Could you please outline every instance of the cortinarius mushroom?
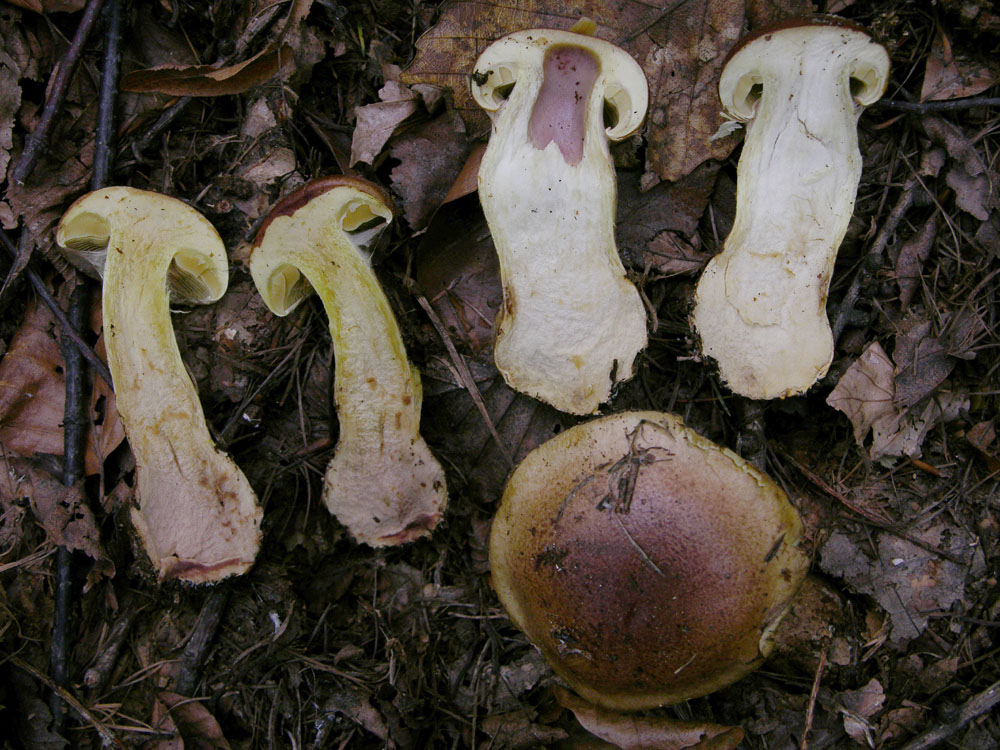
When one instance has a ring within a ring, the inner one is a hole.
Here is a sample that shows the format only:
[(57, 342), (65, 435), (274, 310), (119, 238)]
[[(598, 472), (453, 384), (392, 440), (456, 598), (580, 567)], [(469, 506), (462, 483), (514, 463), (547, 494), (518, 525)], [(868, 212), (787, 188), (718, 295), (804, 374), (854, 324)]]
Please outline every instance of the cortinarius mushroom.
[(676, 416), (655, 412), (632, 412), (597, 419), (565, 431), (530, 453), (512, 474), (493, 523), (490, 546), (493, 585), (512, 620), (540, 650), (556, 673), (584, 698), (607, 709), (636, 710), (671, 704), (718, 690), (756, 669), (771, 649), (771, 635), (807, 571), (808, 559), (798, 547), (802, 523), (783, 491), (752, 466), (689, 429)]
[(251, 486), (233, 461), (214, 447), (194, 384), (186, 373), (172, 329), (169, 303), (202, 304), (218, 301), (228, 286), (228, 261), (223, 243), (210, 223), (194, 209), (177, 199), (128, 187), (111, 187), (84, 195), (71, 206), (59, 223), (55, 240), (69, 260), (88, 273), (103, 278), (103, 318), (109, 369), (113, 379), (118, 409), (136, 464), (136, 504), (130, 518), (160, 580), (177, 579), (195, 583), (212, 582), (248, 570), (259, 549), (262, 512)]
[(645, 310), (637, 290), (627, 279), (615, 245), (616, 180), (607, 141), (624, 139), (639, 130), (647, 107), (647, 86), (642, 69), (625, 51), (605, 41), (575, 32), (538, 29), (513, 33), (495, 42), (478, 58), (472, 78), (472, 96), (493, 118), (493, 131), (479, 171), (479, 197), (498, 252), (504, 301), (498, 320), (494, 361), (509, 385), (571, 414), (591, 414), (609, 397), (613, 384), (631, 377), (634, 358), (647, 342)]
[(442, 516), (447, 498), (444, 472), (419, 433), (422, 394), (419, 374), (408, 360), (396, 320), (363, 248), (393, 219), (388, 196), (375, 185), (352, 177), (331, 177), (313, 181), (284, 198), (269, 214), (255, 241), (250, 261), (251, 274), (267, 306), (277, 315), (286, 315), (315, 289), (326, 309), (335, 352), (334, 392), (340, 426), (340, 439), (326, 473), (323, 498), (330, 511), (347, 527), (357, 541), (374, 546), (401, 544), (430, 533)]
[(855, 24), (834, 17), (822, 16), (783, 22), (747, 37), (731, 52), (719, 82), (720, 95), (726, 114), (748, 125), (739, 164), (735, 222), (722, 251), (707, 266), (697, 286), (693, 319), (704, 353), (717, 361), (723, 379), (734, 392), (756, 399), (769, 399), (802, 393), (827, 372), (833, 353), (833, 340), (825, 308), (835, 257), (853, 211), (862, 165), (856, 130), (860, 111), (880, 98), (888, 81), (889, 59), (886, 51)]

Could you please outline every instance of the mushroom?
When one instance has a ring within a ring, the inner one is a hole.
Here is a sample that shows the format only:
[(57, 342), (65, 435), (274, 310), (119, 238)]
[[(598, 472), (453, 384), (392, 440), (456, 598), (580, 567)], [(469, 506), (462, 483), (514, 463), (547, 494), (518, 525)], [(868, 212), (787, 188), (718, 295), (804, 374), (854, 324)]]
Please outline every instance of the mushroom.
[(781, 488), (737, 455), (699, 436), (674, 415), (639, 411), (612, 415), (574, 426), (531, 451), (511, 475), (492, 526), (489, 549), (493, 586), (512, 620), (541, 652), (555, 672), (587, 701), (614, 710), (637, 710), (672, 704), (716, 691), (755, 670), (772, 648), (771, 636), (806, 573), (809, 558), (799, 549), (802, 522)]
[(109, 187), (85, 195), (72, 204), (58, 224), (55, 241), (69, 260), (84, 271), (103, 279), (102, 305), (106, 349), (119, 413), (136, 463), (136, 501), (130, 512), (131, 523), (160, 580), (177, 579), (193, 583), (213, 582), (249, 570), (260, 546), (262, 510), (248, 481), (230, 457), (217, 450), (211, 438), (195, 386), (187, 374), (172, 329), (169, 303), (206, 304), (219, 300), (229, 284), (226, 249), (214, 228), (199, 212), (177, 199), (129, 187)]
[(608, 144), (636, 133), (645, 115), (648, 94), (643, 70), (625, 51), (605, 41), (571, 31), (536, 29), (510, 34), (493, 43), (478, 58), (472, 78), (472, 95), (490, 115), (494, 126), (478, 175), (480, 200), (498, 252), (504, 304), (498, 317), (494, 362), (510, 386), (567, 412), (587, 415), (608, 399), (613, 385), (632, 376), (633, 361), (647, 342), (645, 309), (635, 286), (628, 281), (615, 244), (616, 181)]
[(267, 306), (276, 314), (284, 317), (315, 289), (327, 312), (335, 353), (334, 394), (340, 426), (340, 438), (326, 472), (323, 495), (327, 508), (346, 526), (357, 541), (373, 546), (397, 545), (430, 533), (442, 517), (447, 498), (444, 472), (419, 433), (422, 394), (419, 373), (408, 361), (400, 331), (387, 299), (374, 274), (364, 248), (393, 219), (388, 196), (374, 184), (352, 177), (328, 177), (310, 182), (281, 200), (271, 211), (256, 238), (250, 259), (252, 277)]
[(862, 167), (856, 131), (860, 111), (880, 98), (888, 82), (889, 60), (886, 50), (854, 23), (828, 15), (790, 20), (747, 36), (730, 52), (718, 86), (724, 110), (731, 117), (748, 124), (738, 168), (736, 219), (722, 251), (709, 262), (698, 283), (692, 319), (704, 354), (714, 358), (730, 390), (754, 399), (769, 399), (802, 393), (827, 372), (833, 356), (833, 339), (825, 308), (836, 255), (852, 214)]

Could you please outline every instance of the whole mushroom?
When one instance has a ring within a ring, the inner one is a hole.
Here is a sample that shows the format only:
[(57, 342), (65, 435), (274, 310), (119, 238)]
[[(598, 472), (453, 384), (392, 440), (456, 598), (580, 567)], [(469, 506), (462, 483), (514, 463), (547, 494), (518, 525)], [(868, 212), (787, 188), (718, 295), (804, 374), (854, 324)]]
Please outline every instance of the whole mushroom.
[(335, 353), (334, 392), (341, 435), (325, 475), (323, 498), (329, 510), (346, 526), (357, 541), (374, 546), (398, 545), (431, 533), (441, 518), (448, 498), (444, 471), (419, 433), (422, 393), (419, 373), (409, 361), (395, 316), (372, 269), (366, 248), (393, 218), (389, 197), (375, 184), (351, 176), (316, 179), (283, 198), (268, 215), (255, 240), (250, 259), (251, 275), (267, 306), (277, 315), (285, 316), (315, 291), (326, 309)]
[(609, 396), (613, 385), (631, 377), (634, 359), (647, 343), (645, 309), (636, 288), (627, 278), (615, 244), (616, 179), (608, 144), (636, 133), (645, 115), (648, 94), (644, 72), (631, 56), (609, 42), (571, 31), (536, 29), (512, 33), (494, 42), (478, 57), (472, 77), (472, 95), (493, 119), (493, 131), (479, 170), (479, 196), (499, 257), (504, 300), (498, 319), (494, 362), (510, 386), (573, 414), (592, 414)]
[(801, 519), (783, 491), (753, 466), (687, 428), (676, 416), (655, 412), (630, 412), (592, 420), (559, 434), (529, 454), (511, 475), (492, 526), (489, 549), (494, 588), (514, 623), (526, 634), (559, 676), (587, 701), (615, 710), (637, 710), (672, 704), (716, 691), (757, 669), (772, 648), (771, 637), (805, 575), (810, 561), (800, 548)]
[(886, 50), (855, 24), (831, 15), (788, 20), (745, 37), (730, 53), (718, 85), (725, 113), (748, 125), (738, 168), (736, 216), (722, 252), (710, 261), (698, 282), (692, 319), (704, 353), (717, 361), (722, 378), (734, 392), (756, 399), (769, 399), (802, 393), (827, 372), (833, 355), (833, 339), (825, 308), (836, 255), (851, 218), (862, 167), (856, 125), (863, 108), (881, 98), (888, 80), (889, 60)]
[(108, 363), (113, 379), (117, 406), (136, 464), (136, 502), (130, 513), (132, 524), (160, 580), (177, 579), (193, 583), (213, 582), (246, 571), (253, 563), (260, 545), (262, 512), (252, 488), (233, 460), (214, 446), (195, 387), (185, 369), (172, 328), (169, 304), (206, 304), (220, 299), (228, 284), (228, 261), (224, 245), (212, 225), (197, 211), (176, 198), (128, 187), (110, 187), (84, 195), (69, 207), (57, 227), (56, 242), (68, 259), (82, 270), (103, 279), (102, 310)]

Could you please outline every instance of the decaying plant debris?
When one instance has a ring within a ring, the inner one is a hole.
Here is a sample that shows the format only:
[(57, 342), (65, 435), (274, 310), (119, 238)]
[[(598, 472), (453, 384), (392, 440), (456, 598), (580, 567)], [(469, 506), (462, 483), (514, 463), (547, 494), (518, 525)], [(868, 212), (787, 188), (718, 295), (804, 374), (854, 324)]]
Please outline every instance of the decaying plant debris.
[[(157, 584), (131, 546), (126, 522), (135, 472), (108, 386), (90, 369), (82, 482), (62, 487), (65, 329), (39, 296), (42, 289), (67, 309), (75, 276), (51, 251), (55, 223), (72, 201), (90, 188), (105, 30), (100, 20), (83, 48), (41, 156), (22, 185), (11, 176), (44, 112), (47, 83), (77, 29), (83, 4), (27, 0), (0, 6), (0, 277), (0, 743), (6, 747), (396, 747), (658, 747), (664, 717), (743, 727), (745, 748), (999, 748), (1000, 534), (1000, 332), (999, 17), (989, 2), (691, 0), (677, 4), (530, 1), (515, 8), (472, 2), (134, 3), (124, 10), (122, 93), (114, 113), (115, 148), (108, 180), (188, 201), (219, 229), (234, 267), (227, 294), (213, 307), (174, 309), (173, 325), (216, 443), (243, 469), (263, 506), (263, 544), (249, 573), (210, 589)], [(464, 77), (488, 42), (519, 28), (568, 28), (582, 15), (641, 62), (650, 84), (650, 113), (642, 135), (613, 148), (618, 174), (617, 245), (652, 321), (649, 345), (603, 412), (648, 409), (676, 412), (697, 431), (759, 465), (783, 487), (804, 518), (804, 546), (827, 587), (799, 606), (814, 615), (800, 645), (738, 684), (713, 695), (624, 719), (566, 696), (534, 648), (508, 621), (488, 583), (489, 522), (511, 467), (532, 449), (579, 420), (510, 390), (492, 366), (492, 326), (502, 299), (493, 247), (475, 195), (475, 162), (489, 128), (470, 98)], [(724, 241), (733, 220), (738, 131), (709, 142), (722, 123), (715, 88), (723, 58), (740, 34), (781, 18), (814, 10), (835, 12), (865, 26), (890, 54), (893, 72), (884, 99), (860, 117), (863, 170), (853, 218), (837, 258), (827, 309), (837, 344), (829, 373), (805, 395), (759, 404), (730, 395), (709, 362), (699, 361), (689, 318), (696, 276)], [(340, 434), (330, 392), (334, 361), (325, 313), (312, 299), (281, 320), (268, 312), (248, 275), (249, 245), (269, 207), (309, 179), (350, 170), (391, 190), (398, 202), (390, 240), (371, 258), (423, 383), (422, 433), (447, 473), (450, 505), (434, 534), (402, 548), (376, 550), (355, 544), (321, 503), (322, 478)], [(72, 550), (63, 729), (52, 729), (50, 647), (60, 546)], [(103, 357), (97, 289), (91, 286), (84, 345)]]

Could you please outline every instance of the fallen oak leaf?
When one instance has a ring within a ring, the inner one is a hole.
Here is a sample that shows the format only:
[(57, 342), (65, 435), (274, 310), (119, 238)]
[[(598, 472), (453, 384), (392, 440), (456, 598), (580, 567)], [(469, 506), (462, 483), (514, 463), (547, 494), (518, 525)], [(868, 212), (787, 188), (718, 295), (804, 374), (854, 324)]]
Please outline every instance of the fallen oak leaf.
[(100, 576), (113, 577), (115, 573), (115, 565), (108, 556), (101, 543), (94, 515), (84, 498), (82, 481), (71, 487), (67, 487), (40, 467), (37, 462), (5, 455), (2, 466), (8, 478), (0, 487), (0, 497), (4, 502), (19, 505), (25, 502), (29, 504), (36, 519), (54, 544), (65, 547), (69, 550), (82, 552), (95, 561), (95, 569), (89, 577), (88, 589)]
[[(0, 363), (0, 441), (8, 451), (30, 458), (37, 454), (62, 455), (64, 450), (64, 429), (65, 377), (61, 352), (54, 333), (55, 323), (51, 313), (43, 306), (35, 304), (30, 307), (21, 326), (12, 339), (8, 350)], [(115, 405), (115, 396), (109, 385), (96, 379), (91, 395), (88, 416), (92, 424), (87, 431), (84, 469), (87, 475), (98, 474), (105, 458), (124, 440), (124, 432)]]
[(418, 109), (418, 95), (398, 80), (398, 69), (388, 64), (383, 71), (385, 83), (378, 93), (380, 102), (355, 108), (355, 127), (352, 137), (350, 167), (360, 162), (372, 164), (398, 126)]
[(165, 731), (176, 731), (179, 737), (155, 742), (152, 746), (156, 750), (230, 750), (230, 746), (217, 721), (201, 702), (169, 691), (161, 691), (156, 696), (154, 707), (154, 726)]
[(210, 97), (243, 93), (268, 81), (278, 72), (289, 68), (294, 58), (294, 52), (290, 44), (282, 44), (277, 46), (269, 46), (249, 59), (236, 64), (219, 67), (211, 65), (179, 66), (159, 66), (131, 72), (122, 77), (121, 88), (126, 91), (141, 93), (159, 93), (180, 96)]
[(973, 96), (984, 92), (1000, 80), (1000, 70), (996, 65), (982, 64), (954, 55), (950, 40), (942, 29), (926, 59), (924, 79), (920, 95), (920, 102), (948, 100)]
[(86, 4), (86, 0), (6, 0), (12, 4), (37, 13), (46, 14), (58, 12), (63, 12), (72, 13), (81, 10)]
[[(164, 65), (131, 72), (122, 77), (121, 89), (141, 93), (160, 93), (181, 96), (217, 96), (243, 93), (264, 83), (280, 72), (284, 74), (293, 67), (295, 59), (295, 40), (301, 24), (309, 13), (313, 0), (293, 0), (288, 15), (273, 40), (259, 52), (248, 59), (238, 63), (207, 65)], [(255, 31), (248, 28), (243, 36), (252, 36)]]
[(552, 690), (560, 704), (572, 711), (577, 720), (588, 732), (624, 750), (684, 750), (697, 748), (702, 750), (733, 750), (744, 737), (743, 729), (708, 723), (683, 721), (670, 718), (622, 713), (598, 707), (580, 698), (566, 689), (557, 686)]
[(463, 121), (454, 111), (449, 111), (404, 133), (394, 140), (389, 152), (391, 157), (400, 161), (391, 171), (390, 178), (393, 190), (401, 199), (403, 214), (413, 231), (424, 230), (445, 199), (462, 169), (469, 149)]
[(988, 469), (992, 472), (1000, 472), (1000, 457), (992, 444), (996, 441), (996, 431), (991, 421), (985, 421), (977, 424), (967, 431), (965, 436), (968, 443), (979, 452), (986, 462)]
[[(479, 53), (496, 39), (513, 31), (534, 28), (568, 29), (580, 16), (591, 19), (597, 24), (596, 36), (626, 49), (642, 66), (650, 83), (650, 104), (647, 122), (647, 161), (655, 180), (677, 180), (708, 159), (724, 159), (737, 144), (733, 138), (708, 141), (717, 128), (719, 104), (716, 84), (723, 59), (742, 31), (746, 14), (744, 0), (687, 0), (665, 9), (632, 0), (612, 5), (594, 0), (571, 0), (559, 6), (559, 13), (549, 12), (543, 5), (531, 4), (516, 7), (474, 0), (451, 0), (443, 5), (439, 22), (418, 40), (416, 57), (401, 77), (408, 84), (427, 83), (452, 89), (455, 106), (474, 138), (489, 131), (488, 118), (473, 103), (467, 81)], [(805, 13), (808, 3), (792, 0), (786, 4)]]

